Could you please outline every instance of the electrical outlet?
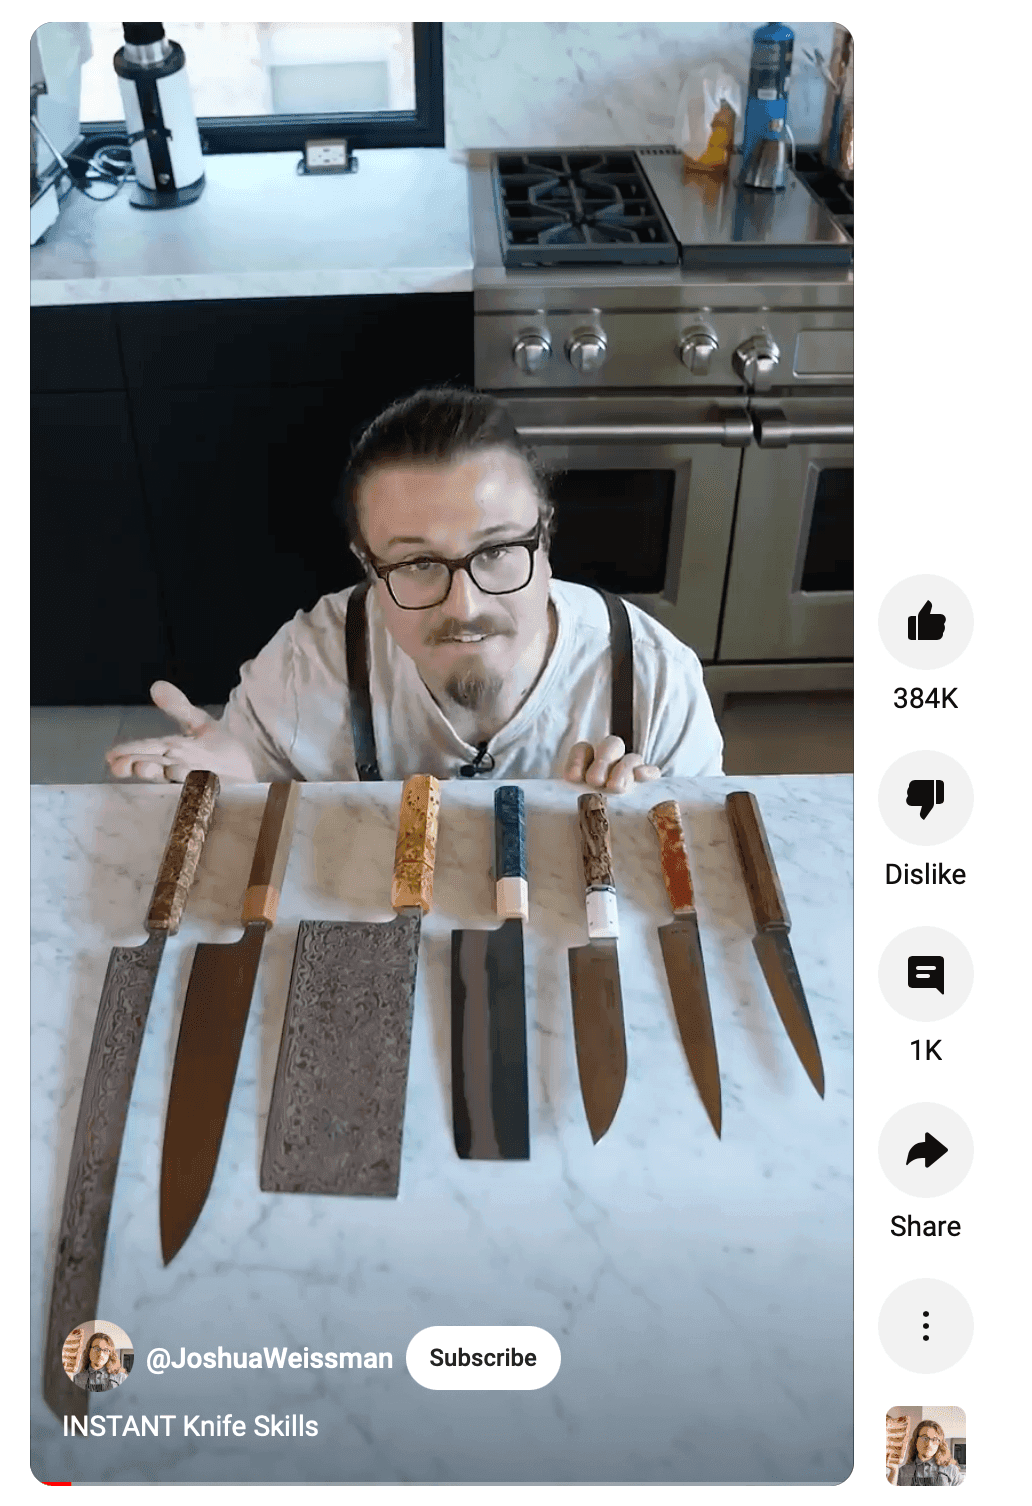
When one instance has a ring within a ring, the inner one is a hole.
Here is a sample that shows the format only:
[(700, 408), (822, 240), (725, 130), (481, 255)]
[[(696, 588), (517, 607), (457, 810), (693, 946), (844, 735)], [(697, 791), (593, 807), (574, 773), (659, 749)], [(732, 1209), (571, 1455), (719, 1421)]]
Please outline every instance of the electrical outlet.
[(340, 172), (349, 170), (349, 158), (348, 141), (341, 139), (313, 139), (305, 142), (305, 171), (310, 172)]

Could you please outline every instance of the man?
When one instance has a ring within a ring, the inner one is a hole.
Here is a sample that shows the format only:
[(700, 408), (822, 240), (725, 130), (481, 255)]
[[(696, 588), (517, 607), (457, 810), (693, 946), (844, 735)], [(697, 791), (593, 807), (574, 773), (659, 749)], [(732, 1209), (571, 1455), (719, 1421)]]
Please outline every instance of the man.
[(73, 1377), (74, 1385), (89, 1392), (101, 1392), (117, 1387), (127, 1378), (128, 1372), (120, 1365), (117, 1352), (108, 1334), (97, 1331), (91, 1337), (88, 1349), (84, 1354), (82, 1366)]
[[(502, 404), (482, 394), (429, 389), (395, 404), (370, 425), (352, 453), (341, 496), (352, 549), (366, 568), (366, 583), (322, 598), (310, 612), (300, 612), (246, 665), (220, 721), (213, 720), (166, 681), (152, 687), (152, 699), (179, 724), (179, 734), (118, 745), (106, 755), (113, 776), (180, 781), (191, 768), (206, 768), (229, 780), (405, 778), (415, 773), (505, 779), (561, 777), (615, 794), (662, 775), (719, 775), (722, 745), (695, 653), (644, 613), (583, 586), (553, 580), (547, 554), (553, 511), (534, 458), (523, 446)], [(633, 664), (633, 721), (629, 680), (620, 712), (621, 664)]]
[(926, 1421), (919, 1424), (912, 1442), (907, 1461), (900, 1466), (896, 1485), (903, 1486), (953, 1487), (961, 1483), (960, 1470), (949, 1450), (943, 1429), (937, 1423)]

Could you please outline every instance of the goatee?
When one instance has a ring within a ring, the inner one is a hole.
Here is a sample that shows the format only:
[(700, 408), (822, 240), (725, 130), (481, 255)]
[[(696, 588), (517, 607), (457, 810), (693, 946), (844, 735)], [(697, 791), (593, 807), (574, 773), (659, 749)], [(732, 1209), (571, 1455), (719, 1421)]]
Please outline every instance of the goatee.
[(491, 705), (501, 693), (503, 682), (500, 676), (487, 674), (471, 670), (465, 670), (451, 675), (444, 685), (445, 692), (454, 703), (466, 710), (475, 711)]

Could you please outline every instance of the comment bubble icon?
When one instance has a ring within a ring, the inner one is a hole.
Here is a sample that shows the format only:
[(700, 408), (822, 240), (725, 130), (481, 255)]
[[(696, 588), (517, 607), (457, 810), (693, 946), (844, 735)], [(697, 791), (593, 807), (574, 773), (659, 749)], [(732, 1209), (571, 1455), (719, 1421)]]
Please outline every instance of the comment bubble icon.
[(945, 956), (930, 956), (910, 955), (907, 960), (907, 975), (908, 987), (912, 989), (924, 989), (929, 988), (938, 990), (941, 994), (945, 994)]

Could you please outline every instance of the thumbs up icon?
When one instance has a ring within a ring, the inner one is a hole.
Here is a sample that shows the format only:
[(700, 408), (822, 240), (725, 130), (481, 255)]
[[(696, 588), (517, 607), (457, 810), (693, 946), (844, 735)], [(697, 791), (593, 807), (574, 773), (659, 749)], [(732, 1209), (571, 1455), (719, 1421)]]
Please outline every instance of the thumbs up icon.
[(933, 613), (931, 600), (929, 598), (917, 614), (908, 616), (908, 640), (940, 641), (944, 634), (946, 620), (945, 614)]

